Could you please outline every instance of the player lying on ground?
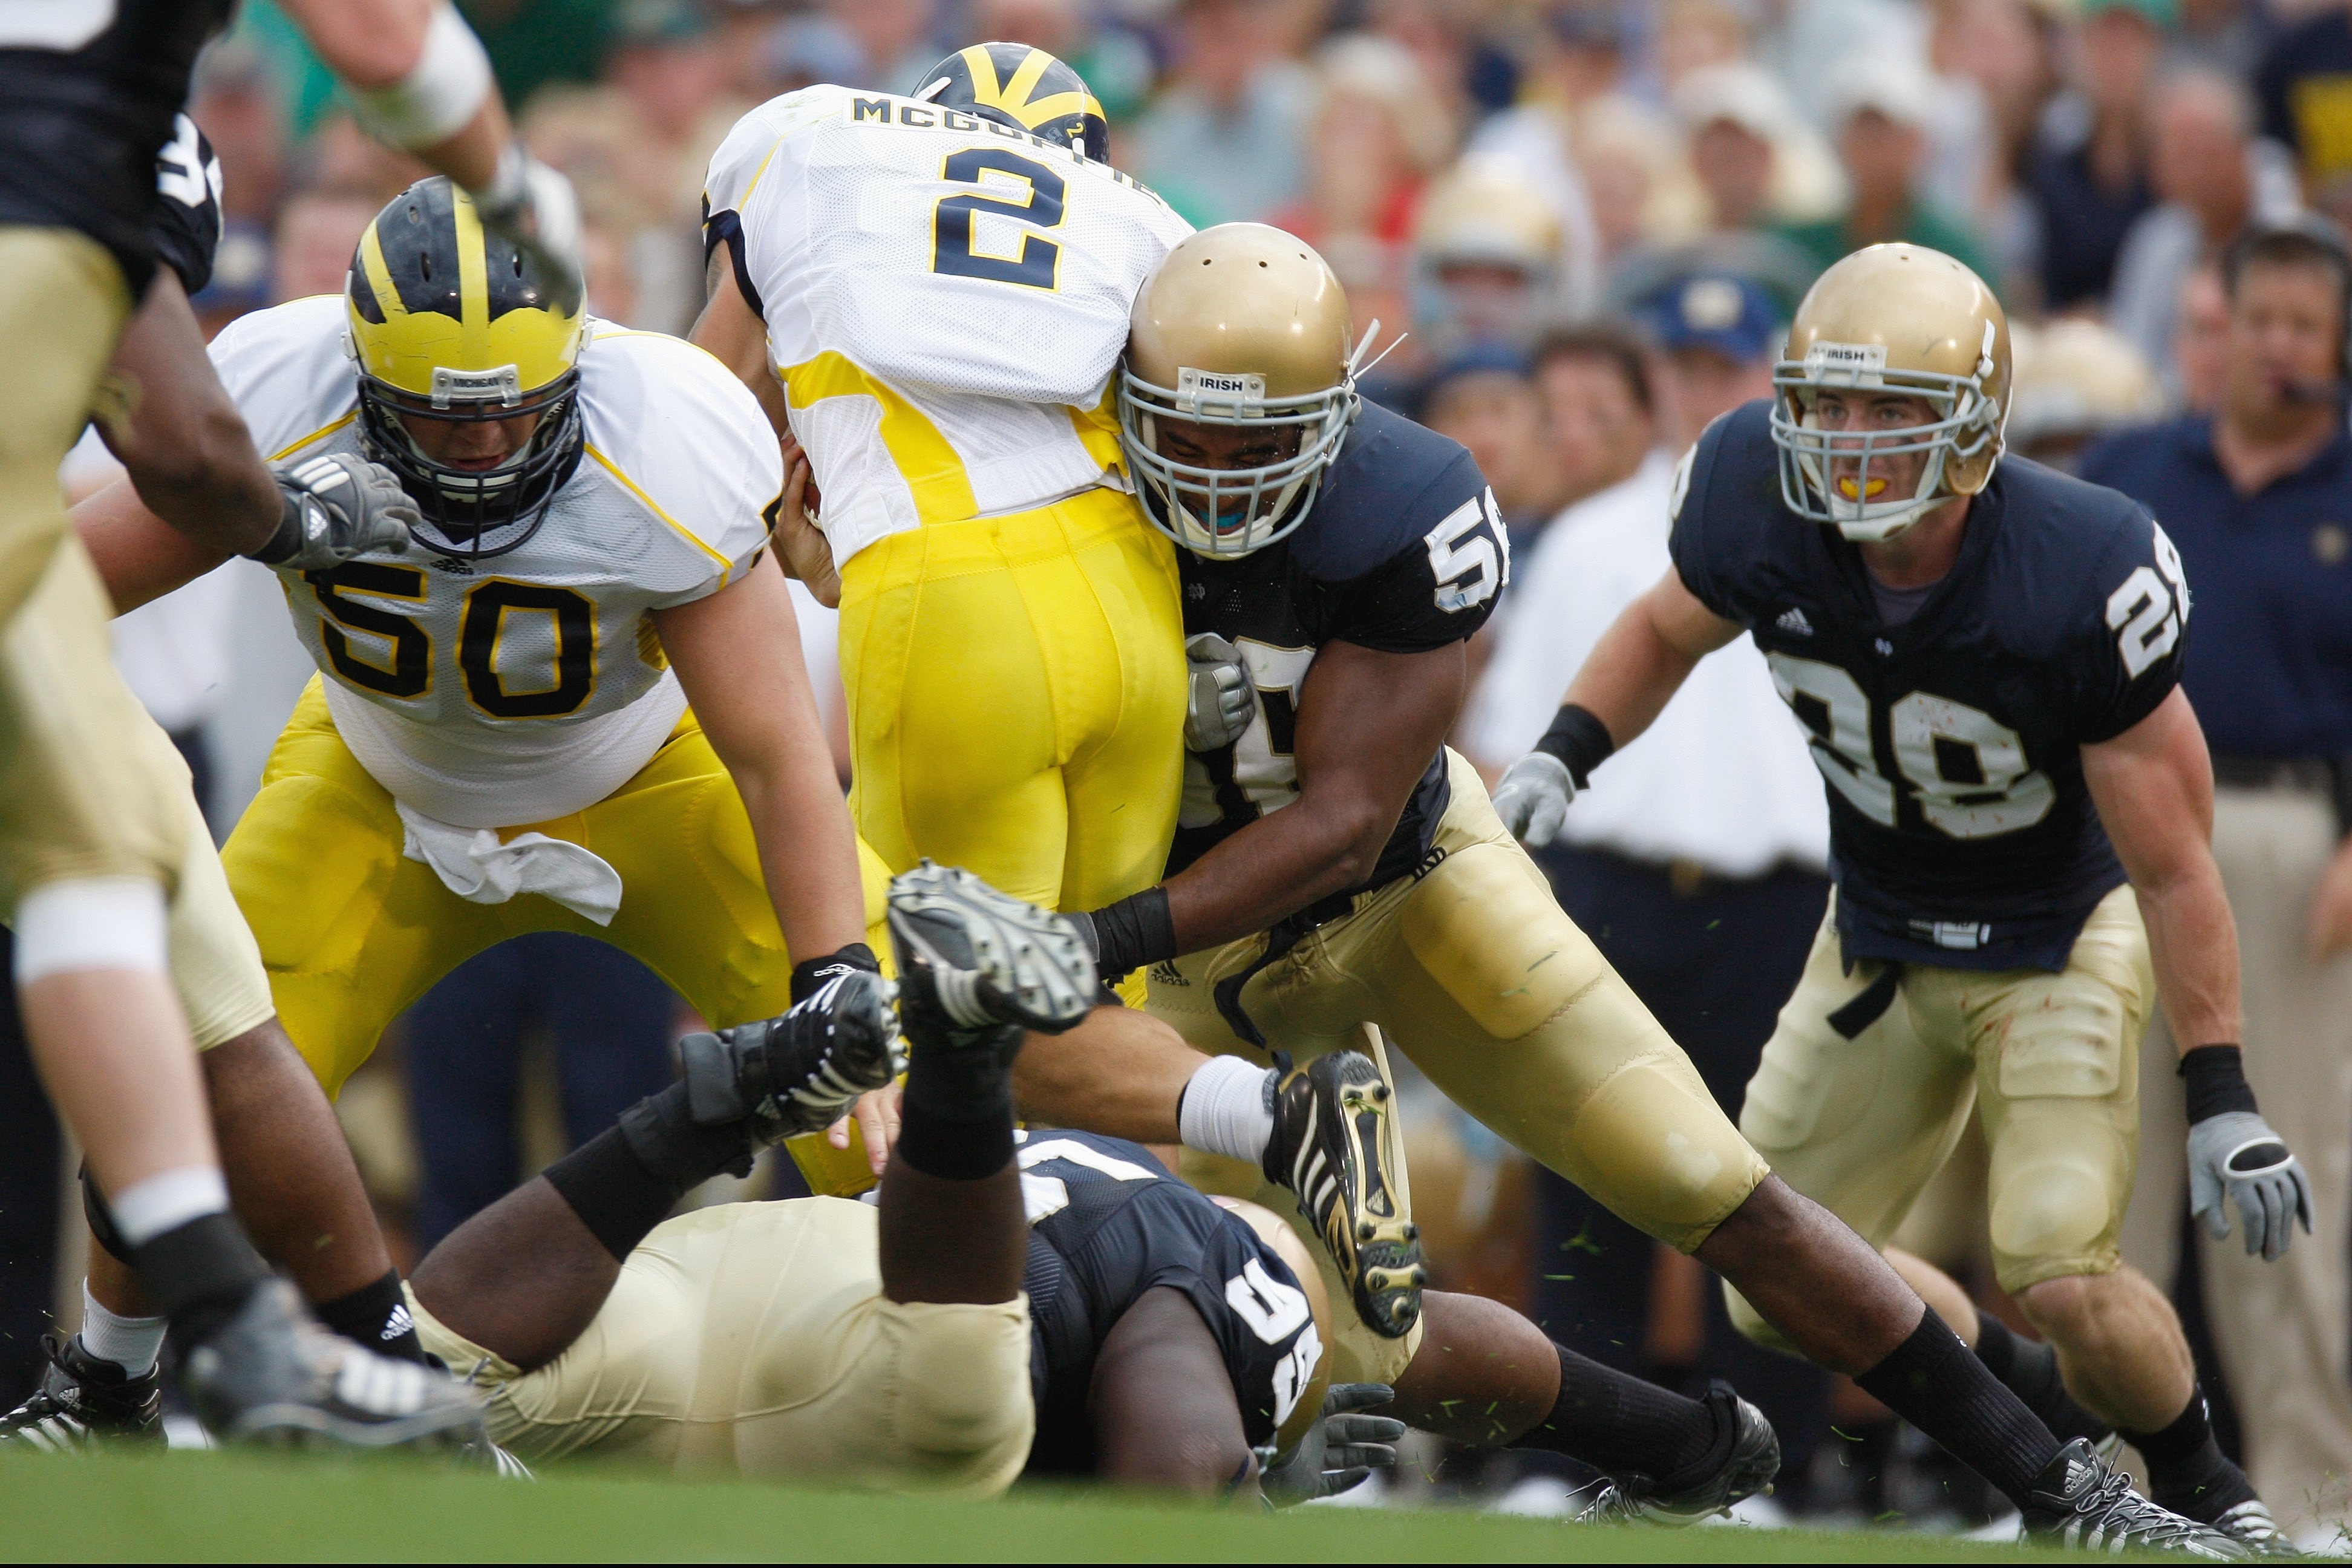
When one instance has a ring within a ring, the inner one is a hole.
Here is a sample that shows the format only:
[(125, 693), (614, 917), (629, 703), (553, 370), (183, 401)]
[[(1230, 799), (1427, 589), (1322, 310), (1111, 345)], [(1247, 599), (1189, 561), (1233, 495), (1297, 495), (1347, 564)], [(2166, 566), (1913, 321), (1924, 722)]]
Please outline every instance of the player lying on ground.
[[(2189, 599), (2179, 560), (2156, 522), (2126, 498), (2000, 452), (2011, 361), (2002, 309), (1967, 268), (1939, 253), (1900, 245), (1865, 248), (1824, 274), (1799, 309), (1775, 403), (1755, 403), (1716, 422), (1685, 459), (1675, 490), (1674, 568), (1595, 647), (1541, 750), (1514, 765), (1496, 797), (1515, 826), (1543, 842), (1590, 769), (1643, 731), (1702, 656), (1751, 631), (1807, 736), (1828, 787), (1838, 889), (1809, 963), (1749, 1084), (1741, 1127), (1789, 1181), (1884, 1247), (1979, 1104), (1990, 1152), (1990, 1237), (1999, 1280), (2056, 1352), (2017, 1340), (1925, 1261), (1889, 1250), (1899, 1268), (2057, 1432), (2121, 1432), (2147, 1458), (2158, 1502), (2263, 1545), (2279, 1536), (2244, 1473), (2215, 1446), (2181, 1328), (2161, 1290), (2120, 1260), (2117, 1242), (2137, 1163), (2138, 1047), (2154, 999), (2168, 1010), (2189, 1087), (2189, 1161), (2197, 1208), (2221, 1222), (2224, 1194), (2238, 1203), (2250, 1248), (2276, 1258), (2311, 1215), (2307, 1182), (2245, 1086), (2235, 926), (2210, 849), (2212, 777), (2200, 727), (2179, 685)], [(1751, 1339), (1790, 1348), (1749, 1302), (1732, 1293), (1733, 1319)]]
[[(1144, 1017), (1086, 1056), (1049, 1040), (1022, 1058), (1021, 1098), (1039, 1118), (1159, 1142), (1171, 1137), (1236, 1158), (1253, 1190), (1270, 1157), (1268, 1047), (1323, 1058), (1376, 1022), (1452, 1099), (1628, 1219), (1719, 1270), (1806, 1354), (1849, 1375), (2000, 1487), (2035, 1529), (2235, 1551), (2235, 1546), (2138, 1499), (2086, 1443), (2062, 1444), (1853, 1229), (1774, 1177), (1717, 1106), (1683, 1055), (1552, 899), (1540, 873), (1497, 821), (1475, 773), (1443, 751), (1465, 691), (1465, 640), (1486, 616), (1507, 569), (1502, 531), (1475, 467), (1460, 447), (1356, 400), (1347, 302), (1328, 268), (1296, 238), (1258, 226), (1225, 226), (1180, 245), (1139, 299), (1121, 397), (1124, 442), (1154, 518), (1181, 543), (1188, 628), (1238, 648), (1250, 711), (1238, 736), (1192, 759), (1187, 816), (1166, 883), (1091, 916), (1107, 970), (1150, 965), (1151, 1009), (1197, 1047), (1242, 1059), (1206, 1065)], [(1386, 1245), (1407, 1215), (1390, 1097), (1375, 1075), (1316, 1151), (1335, 1179), (1299, 1184), (1322, 1199), (1320, 1231), (1344, 1268), (1360, 1239)], [(1349, 1279), (1365, 1321), (1339, 1334), (1339, 1377), (1391, 1383), (1405, 1418), (1448, 1429), (1442, 1414), (1413, 1406), (1412, 1292), (1376, 1253)], [(1223, 712), (1212, 675), (1193, 718), (1202, 739)]]
[[(1352, 1483), (1355, 1466), (1386, 1460), (1399, 1423), (1344, 1414), (1391, 1391), (1361, 1385), (1326, 1392), (1329, 1300), (1297, 1235), (1257, 1205), (1203, 1197), (1128, 1142), (1067, 1131), (1013, 1132), (1007, 1071), (1025, 1025), (1064, 1026), (1086, 1014), (1094, 973), (1072, 928), (956, 872), (929, 868), (898, 879), (890, 897), (910, 1054), (905, 1131), (874, 1203), (826, 1198), (723, 1206), (658, 1224), (675, 1195), (795, 1126), (815, 1124), (889, 1069), (887, 988), (871, 976), (849, 975), (782, 1020), (688, 1043), (687, 1082), (633, 1108), (621, 1125), (459, 1228), (418, 1267), (412, 1287), (425, 1342), (493, 1388), (491, 1428), (527, 1458), (625, 1454), (678, 1468), (995, 1490), (1014, 1476), (1088, 1477), (1219, 1495), (1262, 1483), (1286, 1502)], [(1491, 1302), (1432, 1294), (1429, 1395), (1482, 1414), (1476, 1439), (1570, 1451), (1629, 1477), (1595, 1505), (1598, 1517), (1696, 1518), (1762, 1489), (1778, 1464), (1770, 1428), (1725, 1387), (1700, 1405), (1590, 1366)], [(1502, 1355), (1455, 1353), (1449, 1328), (1499, 1315), (1517, 1324)], [(1669, 1506), (1638, 1471), (1691, 1470)], [(1658, 1441), (1662, 1406), (1676, 1406), (1688, 1457)], [(988, 1022), (959, 1024), (945, 1005), (972, 996)], [(950, 1112), (965, 1144), (957, 1155), (940, 1125)]]

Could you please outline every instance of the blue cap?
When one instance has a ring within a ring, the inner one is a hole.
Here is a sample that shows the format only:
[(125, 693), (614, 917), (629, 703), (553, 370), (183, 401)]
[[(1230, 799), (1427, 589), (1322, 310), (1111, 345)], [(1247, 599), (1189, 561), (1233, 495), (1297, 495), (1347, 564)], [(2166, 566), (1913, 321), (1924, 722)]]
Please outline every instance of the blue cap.
[(1651, 294), (1636, 307), (1637, 317), (1661, 350), (1670, 352), (1691, 347), (1707, 348), (1737, 363), (1752, 363), (1773, 356), (1782, 333), (1780, 314), (1769, 295), (1753, 279), (1724, 273), (1703, 273), (1682, 278)]

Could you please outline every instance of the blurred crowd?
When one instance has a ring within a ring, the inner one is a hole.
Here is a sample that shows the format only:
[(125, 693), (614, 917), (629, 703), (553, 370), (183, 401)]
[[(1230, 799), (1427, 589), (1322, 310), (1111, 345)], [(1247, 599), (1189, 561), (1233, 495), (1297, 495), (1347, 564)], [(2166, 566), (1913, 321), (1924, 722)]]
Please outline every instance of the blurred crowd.
[[(818, 81), (905, 92), (948, 49), (986, 38), (1036, 44), (1075, 64), (1108, 110), (1114, 158), (1197, 225), (1249, 218), (1286, 226), (1322, 249), (1385, 347), (1367, 393), (1467, 444), (1494, 486), (1517, 561), (1514, 591), (1477, 650), (1483, 681), (1455, 743), (1491, 773), (1527, 749), (1607, 619), (1664, 567), (1664, 519), (1674, 459), (1714, 415), (1769, 393), (1770, 366), (1793, 307), (1818, 273), (1858, 246), (1903, 239), (1949, 252), (1978, 270), (2007, 306), (2017, 348), (2010, 449), (2064, 464), (2104, 434), (2222, 398), (2228, 308), (2219, 259), (2250, 225), (2352, 220), (2352, 7), (2333, 0), (460, 0), (536, 153), (573, 179), (584, 205), (591, 311), (633, 327), (683, 332), (703, 300), (698, 198), (707, 157), (741, 111), (771, 95)], [(1819, 780), (1751, 648), (1710, 665), (1677, 707), (1685, 739), (1645, 742), (1654, 758), (1711, 747), (1713, 769), (1615, 766), (1547, 863), (1565, 904), (1660, 1013), (1732, 1110), (1821, 913), (1826, 836)], [(1819, 1512), (1969, 1519), (1986, 1504), (1860, 1394), (1734, 1342), (1698, 1267), (1648, 1242), (1409, 1086), (1416, 1202), (1444, 1282), (1527, 1305), (1558, 1337), (1668, 1382), (1730, 1374), (1771, 1409), (1791, 1462), (1781, 1501)], [(484, 955), (409, 1033), (441, 1103), (407, 1107), (395, 1050), (354, 1081), (344, 1113), (389, 1215), (425, 1243), (667, 1071), (662, 1048), (681, 1022), (656, 983), (544, 940), (545, 951)], [(338, 289), (362, 226), (418, 171), (358, 133), (329, 76), (268, 0), (247, 0), (236, 31), (205, 57), (191, 109), (222, 158), (227, 226), (215, 281), (195, 302), (209, 329), (275, 301)], [(232, 824), (309, 669), (259, 570), (124, 631), (124, 664), (208, 775), (216, 826)], [(1970, 1275), (1998, 1311), (1963, 1148), (1948, 1202), (1931, 1203), (1906, 1243)], [(1555, 1507), (1575, 1476), (1460, 1468), (1433, 1451), (1407, 1489), (1465, 1489), (1528, 1510)]]

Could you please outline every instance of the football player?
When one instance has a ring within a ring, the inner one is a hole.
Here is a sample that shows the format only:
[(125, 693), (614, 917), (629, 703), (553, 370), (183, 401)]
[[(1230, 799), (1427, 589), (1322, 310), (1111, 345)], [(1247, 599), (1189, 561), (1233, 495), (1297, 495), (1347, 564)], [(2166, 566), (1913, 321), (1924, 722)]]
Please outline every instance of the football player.
[[(2148, 1460), (2156, 1500), (2259, 1548), (2279, 1542), (2266, 1509), (2214, 1442), (2180, 1328), (2162, 1292), (2118, 1259), (2117, 1239), (2136, 1167), (2137, 1050), (2152, 1004), (2162, 1002), (2182, 1049), (2196, 1207), (2226, 1228), (2225, 1194), (2238, 1205), (2250, 1248), (2276, 1258), (2313, 1216), (2302, 1168), (2260, 1113), (2243, 1076), (2235, 928), (2209, 849), (2212, 782), (2204, 738), (2179, 682), (2190, 599), (2178, 554), (2148, 514), (2125, 498), (2002, 452), (2011, 359), (2002, 308), (1968, 268), (1932, 249), (1882, 244), (1826, 271), (1799, 307), (1771, 398), (1718, 418), (1685, 458), (1674, 489), (1673, 570), (1621, 616), (1586, 662), (1539, 751), (1512, 766), (1496, 796), (1508, 823), (1535, 843), (1549, 837), (1589, 771), (1643, 731), (1698, 659), (1747, 630), (1764, 651), (1828, 785), (1837, 888), (1808, 964), (1750, 1082), (1740, 1124), (1787, 1180), (1883, 1248), (1978, 1106), (1990, 1146), (1990, 1239), (1999, 1279), (2055, 1352), (2017, 1339), (1923, 1261), (1890, 1253), (1940, 1314), (2057, 1430), (2120, 1431)], [(1732, 1315), (1750, 1338), (1788, 1349), (1748, 1281), (1733, 1279)]]
[(810, 468), (816, 531), (788, 507), (779, 532), (822, 597), (837, 592), (855, 775), (853, 807), (866, 839), (895, 871), (924, 857), (969, 868), (1013, 895), (1047, 908), (1092, 909), (1150, 885), (1175, 823), (1186, 679), (1173, 559), (1126, 487), (1108, 391), (1135, 290), (1188, 226), (1150, 192), (1109, 166), (1102, 110), (1069, 66), (1028, 46), (985, 43), (948, 57), (904, 97), (819, 85), (775, 99), (744, 116), (711, 160), (705, 195), (712, 296), (693, 336), (743, 377)]
[[(227, 1346), (221, 1356), (189, 1357), (200, 1411), (228, 1432), (327, 1412), (347, 1352), (303, 1326), (290, 1295), (273, 1284), (232, 1218), (186, 1034), (164, 973), (166, 905), (189, 852), (186, 775), (173, 754), (156, 747), (107, 658), (104, 603), (56, 504), (56, 466), (96, 404), (114, 338), (157, 269), (148, 233), (157, 172), (199, 47), (229, 16), (224, 1), (91, 0), (17, 9), (0, 28), (0, 321), (18, 358), (0, 425), (0, 616), (13, 643), (0, 652), (1, 900), (20, 937), (16, 974), (32, 1051), (176, 1332)], [(385, 127), (483, 190), (501, 222), (546, 240), (559, 240), (569, 192), (515, 148), (478, 46), (447, 6), (409, 0), (359, 5), (301, 0), (291, 8)], [(240, 466), (263, 500), (253, 545), (267, 548), (287, 511), (249, 449)], [(134, 389), (161, 410), (181, 407), (182, 388), (166, 384)], [(321, 1422), (340, 1436), (368, 1418), (352, 1408)], [(382, 1385), (434, 1405), (438, 1397), (393, 1378)], [(363, 1440), (384, 1441), (398, 1427), (381, 1425)], [(458, 1401), (439, 1415), (465, 1419)]]
[[(1540, 873), (1501, 825), (1475, 772), (1442, 748), (1465, 697), (1465, 646), (1506, 582), (1508, 554), (1486, 488), (1463, 449), (1354, 396), (1348, 306), (1337, 279), (1302, 241), (1258, 225), (1209, 229), (1179, 246), (1139, 297), (1120, 396), (1122, 436), (1154, 521), (1181, 544), (1187, 627), (1232, 644), (1255, 702), (1239, 737), (1189, 762), (1186, 815), (1166, 882), (1089, 916), (1106, 971), (1150, 966), (1151, 1009), (1202, 1050), (1231, 1055), (1234, 1095), (1212, 1125), (1187, 1125), (1186, 1108), (1208, 1087), (1195, 1058), (1127, 1030), (1123, 1060), (1046, 1047), (1024, 1058), (1023, 1101), (1058, 1120), (1163, 1141), (1172, 1130), (1242, 1162), (1230, 1177), (1263, 1194), (1267, 1094), (1270, 1050), (1322, 1057), (1377, 1023), (1450, 1098), (1638, 1226), (1723, 1272), (1790, 1342), (1857, 1382), (2000, 1486), (2035, 1529), (2235, 1551), (2234, 1545), (2141, 1500), (2085, 1441), (2063, 1446), (1859, 1237), (1773, 1174), (1717, 1108), (1685, 1057), (1551, 899)], [(1372, 1289), (1365, 1318), (1411, 1325), (1393, 1339), (1349, 1324), (1339, 1333), (1339, 1376), (1395, 1385), (1398, 1415), (1444, 1424), (1423, 1405), (1411, 1295)], [(1408, 1184), (1396, 1161), (1391, 1098), (1369, 1095), (1358, 1113), (1341, 1180), (1381, 1166), (1402, 1209)], [(1654, 1409), (1664, 1433), (1689, 1415)]]

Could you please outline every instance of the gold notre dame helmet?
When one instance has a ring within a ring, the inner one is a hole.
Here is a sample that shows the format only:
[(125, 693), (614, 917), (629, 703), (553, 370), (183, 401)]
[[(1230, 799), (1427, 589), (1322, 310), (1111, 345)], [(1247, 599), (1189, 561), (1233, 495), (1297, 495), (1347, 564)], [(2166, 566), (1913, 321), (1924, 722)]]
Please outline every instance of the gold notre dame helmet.
[[(1213, 558), (1244, 556), (1282, 539), (1304, 521), (1360, 406), (1353, 382), (1364, 343), (1351, 345), (1351, 321), (1344, 290), (1324, 258), (1297, 237), (1265, 225), (1235, 222), (1199, 231), (1171, 250), (1138, 295), (1118, 395), (1122, 446), (1153, 523), (1187, 549)], [(1179, 460), (1160, 449), (1171, 424), (1263, 435), (1267, 452), (1239, 452), (1260, 460), (1229, 468)]]
[[(529, 253), (483, 229), (469, 195), (437, 175), (413, 185), (381, 210), (362, 237), (348, 277), (349, 338), (359, 372), (359, 411), (366, 455), (392, 468), (425, 518), (423, 542), (445, 555), (491, 556), (516, 549), (535, 531), (556, 491), (572, 475), (584, 443), (576, 394), (586, 320), (579, 279), (547, 276)], [(539, 414), (531, 438), (505, 463), (486, 471), (433, 460), (415, 442), (404, 421), (470, 422), (504, 420)]]
[[(1773, 380), (1777, 394), (1771, 419), (1785, 504), (1804, 518), (1835, 525), (1850, 540), (1880, 541), (1898, 533), (1948, 497), (1976, 494), (1989, 482), (2002, 449), (2011, 374), (2011, 351), (2005, 314), (1989, 288), (1966, 266), (1944, 253), (1907, 244), (1880, 244), (1853, 253), (1824, 272), (1801, 301)], [(1830, 389), (1895, 392), (1924, 397), (1937, 416), (1925, 424), (1890, 430), (1845, 432), (1822, 429), (1815, 407), (1820, 392)], [(1884, 472), (1873, 477), (1873, 465), (1893, 455), (1929, 454), (1913, 494), (1889, 497)]]

